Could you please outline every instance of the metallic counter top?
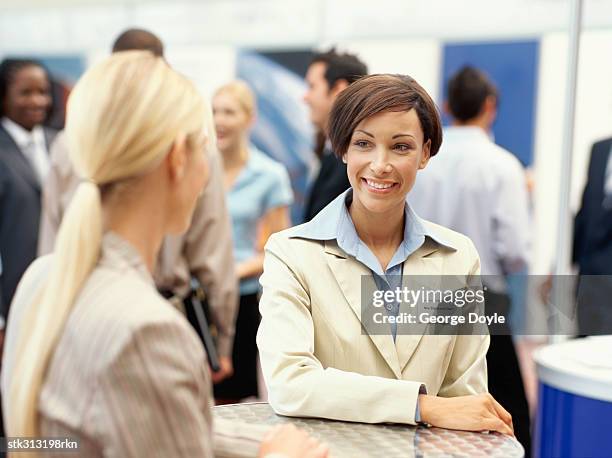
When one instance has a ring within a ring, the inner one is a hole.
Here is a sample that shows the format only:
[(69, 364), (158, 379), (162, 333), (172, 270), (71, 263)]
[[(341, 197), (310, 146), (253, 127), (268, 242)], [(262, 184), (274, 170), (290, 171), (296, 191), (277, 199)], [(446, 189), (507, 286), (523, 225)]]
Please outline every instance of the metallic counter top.
[(519, 442), (512, 438), (495, 433), (479, 433), (404, 425), (355, 423), (311, 418), (296, 418), (276, 415), (267, 403), (247, 403), (217, 406), (212, 409), (215, 418), (262, 425), (271, 425), (291, 423), (307, 431), (329, 446), (331, 456), (336, 458), (377, 457), (470, 457), (479, 456), (508, 458), (524, 456), (524, 451)]

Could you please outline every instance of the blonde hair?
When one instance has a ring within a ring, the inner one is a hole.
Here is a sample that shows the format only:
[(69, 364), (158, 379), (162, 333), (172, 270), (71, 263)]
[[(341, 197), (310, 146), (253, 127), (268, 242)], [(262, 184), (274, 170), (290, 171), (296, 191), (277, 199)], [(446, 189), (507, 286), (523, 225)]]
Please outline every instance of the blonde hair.
[(68, 100), (66, 131), (71, 159), (76, 171), (83, 179), (74, 196), (60, 226), (49, 276), (37, 297), (27, 311), (20, 330), (15, 369), (10, 388), (7, 433), (12, 436), (37, 436), (39, 432), (38, 401), (47, 367), (79, 292), (98, 261), (103, 231), (102, 205), (100, 186), (111, 186), (116, 182), (147, 173), (163, 160), (178, 136), (185, 134), (190, 145), (201, 144), (203, 134), (208, 137), (208, 144), (214, 145), (214, 131), (210, 109), (191, 82), (171, 69), (164, 60), (147, 51), (127, 51), (112, 55), (88, 70), (77, 83)]
[(222, 93), (228, 93), (235, 97), (241, 107), (251, 119), (256, 113), (256, 100), (253, 92), (246, 82), (239, 80), (235, 80), (220, 87), (215, 91), (215, 96)]

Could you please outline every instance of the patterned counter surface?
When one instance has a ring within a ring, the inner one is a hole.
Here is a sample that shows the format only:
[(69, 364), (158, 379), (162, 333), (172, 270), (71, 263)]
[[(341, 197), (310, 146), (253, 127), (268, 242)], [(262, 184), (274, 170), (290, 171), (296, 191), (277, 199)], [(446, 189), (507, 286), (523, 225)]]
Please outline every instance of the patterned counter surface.
[(472, 457), (477, 456), (507, 458), (524, 456), (523, 448), (516, 440), (496, 433), (487, 434), (431, 428), (381, 424), (377, 425), (305, 418), (293, 418), (276, 415), (267, 403), (247, 403), (241, 404), (217, 406), (213, 408), (213, 417), (218, 418), (262, 425), (272, 425), (286, 423), (292, 423), (310, 433), (329, 446), (333, 458), (380, 457)]

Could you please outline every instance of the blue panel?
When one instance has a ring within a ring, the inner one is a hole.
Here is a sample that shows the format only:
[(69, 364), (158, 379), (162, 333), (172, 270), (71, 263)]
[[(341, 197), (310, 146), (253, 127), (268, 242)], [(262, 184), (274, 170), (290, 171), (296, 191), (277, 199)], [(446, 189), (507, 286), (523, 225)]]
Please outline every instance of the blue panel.
[(72, 56), (48, 56), (40, 56), (39, 60), (43, 63), (54, 77), (68, 84), (74, 84), (85, 70), (85, 66), (84, 57), (76, 55)]
[(237, 76), (248, 83), (256, 95), (258, 110), (256, 123), (251, 132), (251, 140), (255, 146), (273, 158), (283, 163), (288, 169), (295, 197), (294, 204), (291, 209), (291, 216), (294, 223), (301, 223), (303, 218), (303, 208), (309, 172), (309, 163), (313, 160), (312, 145), (313, 132), (306, 107), (301, 101), (306, 88), (303, 78), (279, 64), (257, 52), (242, 51), (238, 54), (237, 69)]
[[(464, 65), (471, 65), (485, 71), (495, 83), (499, 90), (500, 100), (497, 120), (493, 129), (496, 142), (516, 155), (525, 166), (533, 163), (533, 155), (537, 78), (537, 69), (539, 57), (539, 44), (536, 40), (515, 42), (467, 44), (448, 44), (444, 48), (442, 87), (440, 93), (445, 95), (447, 83), (450, 77)], [(449, 123), (449, 118), (444, 116), (445, 125)]]
[(579, 396), (559, 390), (548, 385), (540, 383), (539, 388), (538, 407), (534, 446), (534, 456), (542, 458), (585, 457), (612, 457), (612, 403)]

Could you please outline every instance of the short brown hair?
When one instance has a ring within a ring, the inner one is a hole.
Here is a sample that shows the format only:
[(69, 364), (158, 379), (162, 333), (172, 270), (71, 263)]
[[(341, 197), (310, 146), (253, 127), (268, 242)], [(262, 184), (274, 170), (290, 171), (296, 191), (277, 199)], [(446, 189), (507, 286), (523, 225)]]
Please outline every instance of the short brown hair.
[(327, 81), (329, 90), (333, 88), (338, 81), (345, 80), (349, 85), (361, 77), (367, 75), (368, 72), (367, 65), (354, 54), (338, 52), (335, 47), (326, 52), (315, 54), (311, 62), (311, 65), (315, 63), (323, 63), (326, 67), (324, 77)]
[(497, 89), (485, 73), (474, 67), (468, 66), (464, 66), (458, 72), (453, 75), (449, 81), (447, 91), (449, 108), (452, 115), (455, 119), (465, 122), (477, 117), (481, 112), (487, 98), (492, 95), (497, 101), (498, 97)]
[(133, 50), (147, 50), (151, 52), (156, 56), (160, 57), (164, 57), (164, 47), (162, 41), (153, 33), (147, 30), (135, 28), (130, 28), (121, 33), (116, 39), (113, 45), (112, 50), (113, 53), (117, 52)]
[(442, 124), (438, 109), (429, 95), (414, 79), (406, 75), (376, 74), (361, 78), (350, 85), (340, 93), (333, 105), (329, 118), (328, 131), (333, 150), (338, 157), (342, 157), (346, 153), (353, 133), (356, 127), (364, 120), (379, 113), (392, 111), (397, 112), (407, 112), (414, 109), (420, 122), (424, 135), (424, 143), (431, 139), (430, 155), (434, 156), (438, 151), (442, 142)]

